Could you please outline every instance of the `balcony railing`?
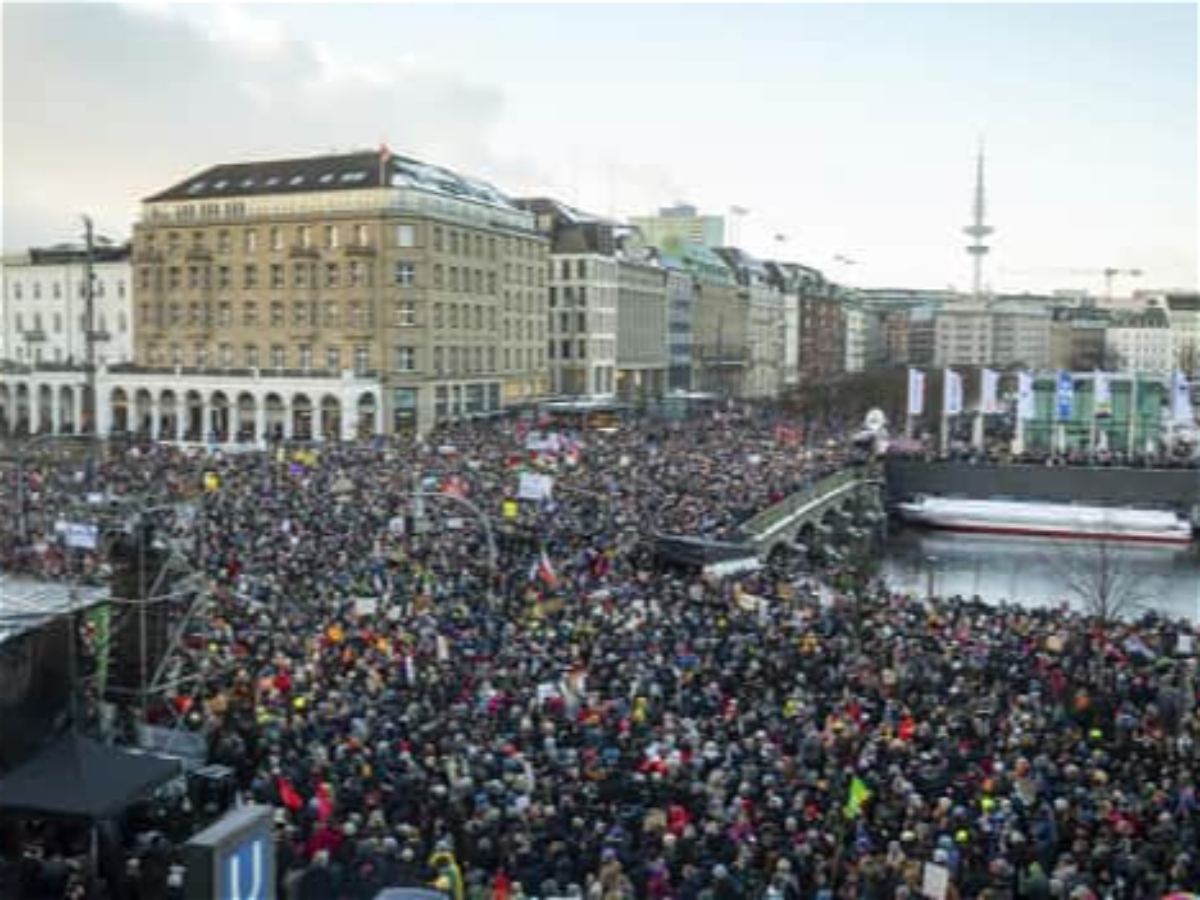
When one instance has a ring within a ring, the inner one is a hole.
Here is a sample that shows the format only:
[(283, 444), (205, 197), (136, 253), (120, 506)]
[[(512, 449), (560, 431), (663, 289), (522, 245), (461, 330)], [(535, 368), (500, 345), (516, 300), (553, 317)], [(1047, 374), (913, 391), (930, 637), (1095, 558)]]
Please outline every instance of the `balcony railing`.
[(289, 248), (289, 258), (296, 259), (318, 259), (320, 255), (318, 248), (311, 246), (296, 245)]
[(372, 257), (376, 255), (376, 250), (374, 246), (369, 244), (347, 244), (342, 247), (344, 255), (350, 257)]

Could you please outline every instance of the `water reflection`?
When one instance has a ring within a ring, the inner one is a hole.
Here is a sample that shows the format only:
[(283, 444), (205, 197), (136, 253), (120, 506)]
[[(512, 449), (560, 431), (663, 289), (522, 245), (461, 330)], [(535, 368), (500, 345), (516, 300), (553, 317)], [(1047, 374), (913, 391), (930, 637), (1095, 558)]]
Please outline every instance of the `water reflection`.
[[(1059, 605), (1065, 602), (1079, 606), (1064, 586), (1062, 554), (1079, 552), (1082, 542), (961, 534), (895, 526), (890, 533), (882, 572), (894, 589), (915, 593), (976, 595), (991, 602), (1013, 601), (1032, 606)], [(1120, 545), (1120, 565), (1139, 576), (1154, 599), (1153, 606), (1165, 615), (1197, 619), (1200, 615), (1200, 552), (1195, 548)]]

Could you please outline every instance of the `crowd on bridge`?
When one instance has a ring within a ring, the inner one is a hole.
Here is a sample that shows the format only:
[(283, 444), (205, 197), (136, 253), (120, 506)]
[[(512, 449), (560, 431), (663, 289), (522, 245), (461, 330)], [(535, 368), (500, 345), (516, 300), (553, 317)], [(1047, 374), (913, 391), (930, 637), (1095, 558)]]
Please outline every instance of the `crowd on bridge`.
[[(205, 456), (149, 446), (87, 474), (38, 468), (30, 539), (0, 516), (0, 563), (42, 577), (97, 574), (104, 556), (54, 551), (46, 529), (80, 492), (188, 500), (188, 514), (161, 522), (204, 576), (212, 598), (180, 668), (207, 673), (197, 693), (165, 697), (156, 714), (206, 733), (212, 760), (234, 770), (243, 799), (274, 806), (281, 895), (296, 900), (370, 900), (383, 886), (435, 884), (459, 898), (832, 898), (913, 898), (943, 878), (946, 898), (1149, 898), (1200, 886), (1198, 771), (1200, 735), (1193, 625), (1150, 618), (1134, 623), (1100, 623), (1073, 612), (894, 594), (861, 567), (816, 569), (784, 556), (751, 573), (719, 578), (661, 564), (649, 538), (659, 531), (735, 541), (748, 517), (854, 459), (845, 447), (812, 441), (772, 417), (726, 411), (680, 424), (629, 423), (614, 433), (537, 432), (537, 423), (502, 421), (444, 427), (418, 444)], [(170, 849), (161, 843), (142, 849), (139, 866), (112, 874), (104, 897), (168, 897)], [(519, 501), (522, 474), (554, 479), (548, 493)], [(32, 897), (47, 865), (10, 866)], [(491, 520), (499, 556), (494, 561), (470, 505)], [(413, 492), (456, 498), (416, 502)]]

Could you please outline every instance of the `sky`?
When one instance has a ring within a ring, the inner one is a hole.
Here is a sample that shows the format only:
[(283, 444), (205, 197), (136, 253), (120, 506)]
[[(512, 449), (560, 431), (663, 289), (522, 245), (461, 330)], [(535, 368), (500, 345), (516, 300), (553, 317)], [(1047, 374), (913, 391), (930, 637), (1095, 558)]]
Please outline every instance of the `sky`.
[(1197, 288), (1198, 182), (1197, 8), (1195, 4), (535, 4), (149, 3), (2, 4), (3, 86), (0, 185), (5, 250), (76, 237), (83, 211), (113, 238), (129, 235), (141, 199), (214, 163), (380, 146), (484, 178), (512, 196), (552, 196), (599, 214), (629, 217), (683, 200), (717, 215), (739, 206), (750, 212), (729, 219), (728, 239), (759, 256), (800, 261), (852, 286), (969, 287), (967, 239), (977, 146), (986, 141), (989, 222), (996, 230), (984, 280), (995, 290), (1103, 289), (1105, 267), (1143, 272), (1117, 277), (1115, 289)]

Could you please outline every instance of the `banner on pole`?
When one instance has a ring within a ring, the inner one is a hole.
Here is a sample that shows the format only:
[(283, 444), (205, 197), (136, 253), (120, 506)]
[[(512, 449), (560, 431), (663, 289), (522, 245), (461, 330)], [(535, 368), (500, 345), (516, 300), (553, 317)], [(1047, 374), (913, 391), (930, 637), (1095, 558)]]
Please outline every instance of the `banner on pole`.
[(1074, 392), (1074, 383), (1070, 372), (1059, 370), (1056, 381), (1056, 417), (1060, 420), (1066, 420), (1070, 418), (1073, 410)]
[(909, 368), (908, 373), (908, 402), (907, 413), (911, 416), (921, 416), (924, 411), (925, 375), (921, 370)]
[(1173, 424), (1180, 425), (1192, 425), (1194, 421), (1194, 412), (1191, 400), (1189, 381), (1183, 372), (1177, 371), (1173, 374), (1171, 398), (1171, 409)]
[(962, 376), (953, 370), (946, 368), (944, 377), (943, 404), (943, 416), (960, 415), (963, 410), (963, 397)]
[(1034, 380), (1032, 375), (1027, 372), (1019, 372), (1018, 376), (1017, 397), (1017, 417), (1022, 420), (1029, 420), (1034, 418), (1036, 413), (1035, 403)]

